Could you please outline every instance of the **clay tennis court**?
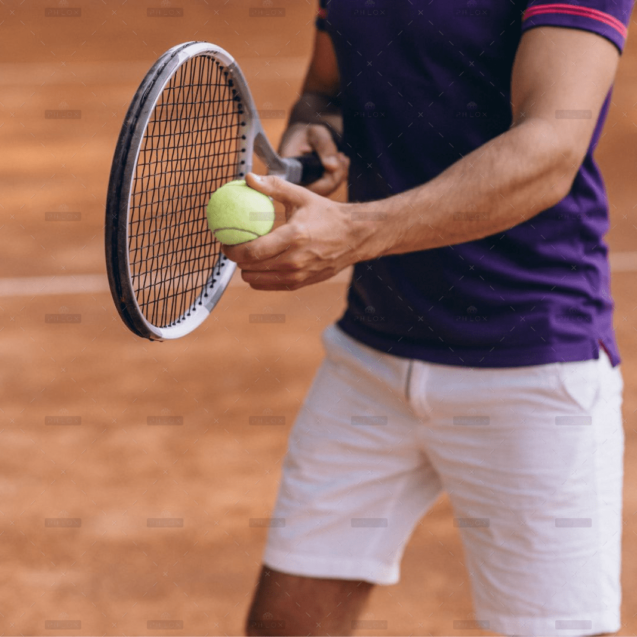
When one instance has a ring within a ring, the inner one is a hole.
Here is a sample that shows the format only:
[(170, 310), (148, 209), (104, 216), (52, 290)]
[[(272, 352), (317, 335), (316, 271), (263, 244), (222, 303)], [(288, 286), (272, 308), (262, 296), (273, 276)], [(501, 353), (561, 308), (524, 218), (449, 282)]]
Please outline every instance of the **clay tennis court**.
[[(342, 279), (287, 293), (255, 292), (237, 280), (208, 321), (191, 336), (175, 342), (153, 343), (136, 338), (121, 323), (107, 289), (103, 245), (104, 206), (110, 164), (119, 128), (135, 89), (154, 60), (172, 45), (191, 40), (208, 40), (228, 49), (242, 65), (270, 140), (278, 142), (290, 105), (296, 100), (311, 47), (315, 0), (219, 0), (114, 2), (98, 0), (5, 2), (0, 7), (0, 176), (0, 250), (3, 266), (0, 283), (2, 401), (0, 407), (0, 633), (6, 635), (240, 634), (257, 574), (289, 430), (322, 355), (320, 332), (342, 312), (347, 283)], [(637, 634), (637, 293), (637, 268), (637, 33), (629, 33), (609, 117), (597, 156), (606, 177), (610, 197), (616, 321), (625, 381), (626, 478), (625, 482), (623, 635)], [(358, 635), (482, 635), (485, 618), (473, 616), (461, 542), (447, 499), (442, 498), (420, 524), (406, 551), (400, 585), (376, 588)]]

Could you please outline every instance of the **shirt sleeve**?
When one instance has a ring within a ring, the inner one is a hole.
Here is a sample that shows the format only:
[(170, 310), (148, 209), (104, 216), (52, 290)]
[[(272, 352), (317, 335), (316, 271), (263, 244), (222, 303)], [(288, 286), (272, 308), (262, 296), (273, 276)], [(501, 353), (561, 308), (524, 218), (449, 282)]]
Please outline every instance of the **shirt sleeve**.
[(328, 30), (327, 29), (326, 21), (328, 12), (327, 7), (328, 0), (319, 0), (319, 6), (315, 24), (317, 29), (324, 31)]
[(549, 0), (530, 0), (522, 18), (522, 31), (541, 26), (552, 26), (574, 28), (594, 32), (610, 40), (622, 53), (624, 46), (632, 8), (635, 0), (572, 0), (565, 2), (553, 2)]

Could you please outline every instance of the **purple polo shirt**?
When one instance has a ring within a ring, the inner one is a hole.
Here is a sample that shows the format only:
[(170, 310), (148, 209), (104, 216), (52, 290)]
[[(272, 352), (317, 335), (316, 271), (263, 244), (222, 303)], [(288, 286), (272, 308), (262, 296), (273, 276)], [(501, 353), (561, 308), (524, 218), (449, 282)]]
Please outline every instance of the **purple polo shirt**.
[[(609, 226), (607, 200), (603, 181), (593, 155), (611, 99), (608, 93), (588, 151), (568, 196), (555, 206), (505, 232), (479, 240), (436, 249), (380, 258), (356, 264), (348, 296), (348, 308), (338, 324), (350, 336), (385, 353), (443, 364), (482, 367), (510, 367), (599, 358), (600, 346), (607, 350), (614, 366), (620, 362), (613, 329), (607, 248), (603, 238)], [(633, 0), (582, 0), (576, 3), (508, 0), (322, 0), (316, 27), (328, 31), (335, 46), (341, 80), (340, 100), (344, 113), (344, 146), (351, 160), (349, 195), (351, 202), (377, 201), (428, 182), (459, 159), (508, 129), (511, 123), (510, 84), (514, 57), (523, 32), (537, 26), (558, 26), (592, 31), (622, 50)], [(555, 112), (557, 118), (586, 117), (573, 103), (572, 110)], [(453, 223), (465, 215), (478, 217), (487, 211), (463, 210)]]

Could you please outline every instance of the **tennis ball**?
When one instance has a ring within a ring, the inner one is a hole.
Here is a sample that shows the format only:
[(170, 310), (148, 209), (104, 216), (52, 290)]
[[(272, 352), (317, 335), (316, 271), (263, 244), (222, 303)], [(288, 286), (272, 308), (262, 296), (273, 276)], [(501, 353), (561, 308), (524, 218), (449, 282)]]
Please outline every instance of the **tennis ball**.
[(273, 203), (267, 196), (249, 187), (244, 180), (236, 180), (225, 184), (213, 193), (207, 206), (207, 216), (209, 228), (221, 243), (229, 245), (235, 245), (250, 241), (268, 233), (273, 227), (275, 216)]

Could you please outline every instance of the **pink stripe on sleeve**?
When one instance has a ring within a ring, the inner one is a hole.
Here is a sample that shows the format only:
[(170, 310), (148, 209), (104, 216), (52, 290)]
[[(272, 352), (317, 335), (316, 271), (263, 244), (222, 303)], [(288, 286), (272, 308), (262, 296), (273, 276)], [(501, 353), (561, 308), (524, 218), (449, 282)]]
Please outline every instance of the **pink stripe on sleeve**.
[(610, 26), (618, 31), (624, 39), (627, 33), (627, 29), (618, 19), (611, 15), (596, 9), (566, 4), (547, 4), (528, 8), (524, 14), (523, 20), (526, 20), (534, 16), (544, 14), (559, 14), (574, 15), (591, 18)]

